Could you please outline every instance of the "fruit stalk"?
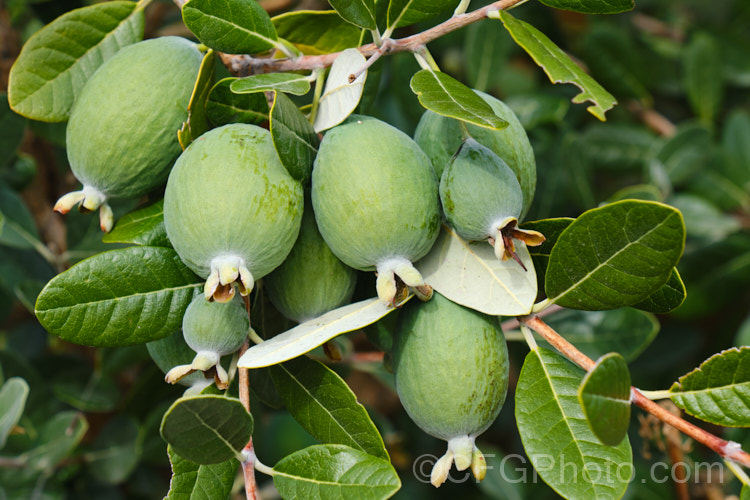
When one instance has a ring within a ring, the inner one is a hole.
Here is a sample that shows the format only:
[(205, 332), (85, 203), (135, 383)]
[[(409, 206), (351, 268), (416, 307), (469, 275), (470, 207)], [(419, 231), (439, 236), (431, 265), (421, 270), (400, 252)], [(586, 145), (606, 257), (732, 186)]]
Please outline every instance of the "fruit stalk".
[[(241, 463), (242, 466), (247, 500), (255, 500), (257, 497), (257, 484), (255, 478), (255, 455), (253, 446), (252, 436), (243, 449), (243, 455), (249, 458)], [(249, 369), (245, 368), (239, 368), (239, 398), (246, 410), (250, 413)], [(249, 340), (245, 340), (239, 352), (240, 357), (249, 349)], [(249, 312), (249, 300), (245, 302)]]
[[(638, 388), (631, 386), (631, 402), (688, 436), (703, 444), (723, 457), (736, 461), (746, 467), (750, 468), (750, 454), (743, 451), (738, 443), (725, 440), (673, 414), (644, 396)], [(594, 367), (595, 362), (562, 337), (536, 315), (520, 317), (519, 321), (539, 334), (557, 350), (580, 367), (587, 371)]]

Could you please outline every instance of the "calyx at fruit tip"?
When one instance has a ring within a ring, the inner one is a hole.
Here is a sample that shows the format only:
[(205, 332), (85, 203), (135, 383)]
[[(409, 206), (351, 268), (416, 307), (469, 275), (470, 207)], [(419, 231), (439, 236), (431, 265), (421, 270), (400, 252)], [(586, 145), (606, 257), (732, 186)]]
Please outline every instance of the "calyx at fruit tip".
[(494, 232), (494, 236), (488, 237), (488, 243), (494, 247), (496, 257), (501, 260), (514, 259), (526, 272), (526, 268), (516, 253), (514, 239), (522, 240), (528, 246), (540, 246), (546, 239), (540, 232), (531, 230), (523, 230), (516, 227), (518, 223), (518, 219), (514, 217), (508, 217), (498, 222), (493, 224)]
[(91, 186), (84, 185), (82, 190), (68, 193), (62, 196), (54, 205), (53, 210), (66, 215), (74, 206), (78, 205), (80, 213), (88, 213), (100, 209), (100, 227), (103, 232), (110, 232), (114, 224), (114, 218), (112, 210), (107, 201), (107, 196), (99, 190)]
[(408, 295), (409, 290), (413, 291), (417, 297), (424, 301), (429, 300), (432, 296), (432, 288), (425, 283), (420, 273), (409, 260), (399, 257), (395, 257), (381, 261), (377, 266), (377, 272), (376, 287), (378, 296), (383, 303), (395, 307), (404, 301)]
[(235, 256), (221, 256), (214, 258), (211, 262), (211, 270), (204, 287), (204, 294), (207, 300), (225, 303), (230, 301), (234, 295), (234, 285), (236, 284), (241, 295), (245, 296), (249, 295), (254, 286), (254, 279), (252, 274), (246, 266), (245, 262), (242, 258)]
[(475, 444), (475, 436), (467, 435), (463, 435), (454, 437), (448, 441), (448, 447), (446, 453), (434, 464), (431, 474), (431, 482), (433, 486), (438, 487), (444, 483), (448, 476), (451, 466), (455, 463), (456, 469), (460, 471), (464, 470), (470, 467), (473, 476), (479, 481), (483, 480), (486, 475), (487, 467), (485, 457)]
[(218, 353), (211, 351), (199, 351), (194, 358), (190, 365), (179, 365), (172, 368), (165, 376), (165, 381), (173, 385), (183, 378), (197, 371), (201, 371), (208, 375), (213, 374), (217, 388), (224, 390), (228, 385), (228, 374), (219, 362), (220, 358)]

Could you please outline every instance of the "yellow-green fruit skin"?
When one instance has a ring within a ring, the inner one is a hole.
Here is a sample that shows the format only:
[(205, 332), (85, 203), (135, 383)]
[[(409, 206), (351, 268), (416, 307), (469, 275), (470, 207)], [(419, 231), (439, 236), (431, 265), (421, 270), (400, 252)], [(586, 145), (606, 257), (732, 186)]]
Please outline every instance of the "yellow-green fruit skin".
[(349, 121), (328, 131), (321, 143), (312, 174), (312, 202), (319, 230), (335, 255), (350, 267), (364, 271), (374, 271), (378, 263), (386, 259), (400, 257), (414, 262), (428, 253), (438, 235), (440, 220), (437, 179), (426, 155), (410, 137), (394, 127), (376, 119), (351, 117)]
[(167, 235), (181, 259), (199, 276), (206, 278), (211, 270), (211, 260), (223, 256), (236, 256), (242, 258), (255, 279), (259, 279), (280, 265), (291, 250), (298, 235), (304, 202), (302, 185), (290, 176), (278, 157), (268, 131), (254, 125), (232, 124), (211, 130), (192, 142), (175, 163), (168, 180), (164, 200), (164, 221)]
[(410, 417), (422, 430), (435, 437), (446, 440), (465, 435), (474, 437), (485, 431), (497, 417), (507, 394), (509, 370), (507, 346), (497, 319), (456, 304), (436, 292), (429, 302), (408, 304), (402, 312), (394, 347), (394, 369), (396, 388), (402, 403)]
[(97, 70), (82, 90), (72, 109), (66, 132), (67, 155), (73, 173), (82, 184), (96, 188), (109, 198), (135, 198), (143, 195), (166, 181), (170, 169), (181, 150), (176, 134), (187, 117), (187, 107), (203, 57), (194, 43), (179, 37), (169, 36), (143, 41), (123, 48)]
[(293, 249), (283, 263), (263, 280), (271, 302), (284, 316), (300, 323), (309, 320), (350, 302), (356, 283), (356, 271), (339, 260), (333, 253), (320, 235), (311, 206), (306, 204), (299, 235)]
[(249, 320), (241, 299), (237, 297), (226, 303), (207, 301), (203, 296), (197, 295), (185, 311), (182, 328), (185, 341), (190, 348), (196, 352), (207, 351), (216, 353), (221, 356), (232, 353), (239, 349), (247, 337), (249, 326)]
[[(486, 101), (497, 115), (509, 123), (503, 130), (494, 130), (469, 124), (467, 126), (470, 136), (502, 158), (514, 172), (521, 187), (523, 195), (523, 203), (522, 216), (526, 214), (532, 202), (536, 186), (536, 166), (534, 153), (525, 130), (513, 111), (503, 102), (487, 94), (474, 90), (477, 94)], [(462, 143), (462, 132), (458, 121), (427, 110), (422, 116), (415, 132), (414, 138), (430, 159), (439, 179), (452, 157)]]

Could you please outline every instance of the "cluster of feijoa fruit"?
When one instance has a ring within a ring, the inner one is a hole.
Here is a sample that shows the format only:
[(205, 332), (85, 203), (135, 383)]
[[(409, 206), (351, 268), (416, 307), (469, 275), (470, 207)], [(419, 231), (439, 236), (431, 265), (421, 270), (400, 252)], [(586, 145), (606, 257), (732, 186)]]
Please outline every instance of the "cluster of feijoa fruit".
[(465, 240), (489, 240), (499, 259), (516, 258), (513, 238), (535, 245), (544, 240), (541, 234), (516, 228), (528, 208), (535, 188), (535, 160), (523, 128), (508, 107), (490, 96), (479, 94), (510, 126), (500, 131), (468, 126), (428, 111), (419, 124), (415, 140), (378, 119), (355, 115), (325, 133), (313, 166), (310, 187), (293, 178), (279, 158), (269, 131), (255, 125), (233, 124), (218, 127), (200, 136), (181, 153), (176, 133), (187, 116), (187, 106), (202, 58), (194, 44), (172, 36), (138, 43), (122, 50), (94, 74), (75, 103), (67, 131), (68, 154), (73, 171), (84, 187), (61, 198), (55, 209), (65, 212), (79, 202), (82, 210), (100, 209), (101, 228), (107, 232), (113, 224), (109, 198), (137, 198), (167, 182), (164, 198), (164, 225), (170, 241), (183, 263), (206, 280), (202, 295), (196, 296), (184, 314), (182, 335), (149, 344), (149, 353), (167, 373), (167, 382), (195, 382), (194, 371), (213, 376), (219, 388), (227, 386), (228, 376), (220, 357), (237, 351), (252, 331), (240, 296), (246, 300), (256, 281), (266, 276), (268, 295), (275, 307), (290, 319), (302, 323), (350, 301), (358, 271), (376, 272), (377, 295), (387, 306), (399, 306), (411, 291), (424, 301), (406, 306), (399, 319), (392, 355), (397, 391), (409, 415), (425, 431), (448, 442), (448, 451), (435, 465), (431, 481), (439, 487), (453, 463), (461, 470), (470, 467), (477, 479), (484, 477), (485, 459), (473, 441), (496, 419), (507, 393), (508, 361), (505, 341), (497, 319), (458, 305), (434, 292), (413, 264), (430, 252), (444, 218)]

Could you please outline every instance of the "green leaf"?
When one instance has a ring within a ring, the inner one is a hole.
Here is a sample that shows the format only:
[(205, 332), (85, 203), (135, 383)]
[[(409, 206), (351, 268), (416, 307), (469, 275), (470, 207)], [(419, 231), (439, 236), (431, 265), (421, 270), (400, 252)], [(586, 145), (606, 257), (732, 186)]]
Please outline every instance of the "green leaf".
[(303, 356), (293, 360), (270, 367), (274, 384), (286, 408), (299, 423), (315, 438), (322, 443), (343, 444), (388, 461), (388, 455), (381, 436), (364, 407), (356, 401), (356, 397), (344, 380), (323, 364)]
[(593, 104), (586, 109), (600, 120), (605, 121), (605, 113), (616, 104), (616, 99), (587, 74), (544, 34), (526, 22), (516, 19), (505, 11), (498, 11), (498, 15), (505, 27), (514, 39), (534, 60), (545, 72), (553, 83), (571, 83), (577, 86), (581, 91), (573, 100), (574, 104), (589, 101)]
[(310, 89), (310, 82), (307, 76), (294, 73), (270, 73), (264, 74), (252, 75), (248, 77), (237, 79), (231, 82), (230, 87), (231, 91), (238, 94), (263, 92), (268, 91), (276, 91), (288, 93), (295, 95), (304, 95), (308, 93)]
[(724, 83), (723, 78), (722, 53), (713, 36), (706, 33), (698, 33), (693, 37), (684, 53), (685, 85), (689, 101), (693, 110), (704, 123), (710, 125), (720, 109), (723, 98)]
[(750, 486), (746, 484), (743, 484), (740, 495), (740, 500), (750, 500)]
[(328, 445), (311, 446), (286, 457), (277, 463), (273, 469), (274, 483), (282, 498), (303, 498), (307, 500), (323, 500), (333, 498), (355, 498), (363, 500), (387, 499), (402, 486), (397, 474), (389, 462), (343, 445)]
[(254, 0), (191, 0), (183, 6), (182, 15), (185, 24), (203, 44), (219, 52), (234, 54), (252, 54), (265, 51), (277, 45), (277, 35), (274, 27), (266, 11)]
[(375, 6), (375, 0), (328, 0), (331, 5), (342, 18), (351, 23), (365, 29), (372, 30), (377, 30)]
[(136, 446), (139, 431), (139, 427), (132, 417), (121, 414), (110, 420), (99, 433), (91, 448), (84, 456), (89, 471), (98, 481), (108, 484), (120, 484), (131, 474), (137, 465), (140, 452)]
[(86, 366), (81, 364), (81, 359), (75, 359), (76, 365), (72, 365), (73, 361), (65, 358), (60, 364), (60, 373), (52, 382), (52, 390), (58, 399), (81, 411), (94, 412), (103, 412), (113, 410), (120, 399), (120, 393), (117, 385), (113, 378), (100, 372), (91, 372)]
[(657, 314), (666, 314), (680, 306), (684, 301), (686, 297), (686, 289), (678, 270), (674, 268), (665, 284), (655, 292), (642, 301), (633, 305), (635, 308)]
[(524, 229), (537, 231), (543, 234), (546, 239), (540, 246), (528, 248), (528, 250), (533, 262), (537, 278), (538, 290), (544, 291), (544, 285), (546, 273), (549, 261), (549, 256), (560, 235), (575, 219), (569, 218), (552, 218), (535, 221), (524, 222), (520, 227)]
[(644, 169), (653, 156), (653, 152), (659, 144), (660, 140), (642, 126), (638, 126), (620, 123), (594, 123), (586, 128), (581, 135), (581, 143), (586, 155), (596, 167), (611, 169), (617, 172), (627, 169)]
[(231, 84), (238, 78), (226, 78), (216, 83), (210, 92), (205, 107), (206, 116), (213, 125), (218, 127), (226, 124), (235, 123), (261, 124), (268, 119), (269, 110), (267, 101), (264, 93), (260, 92), (245, 94), (237, 94), (231, 91)]
[(626, 436), (630, 421), (631, 406), (630, 402), (631, 390), (631, 381), (627, 363), (623, 357), (616, 353), (609, 353), (598, 359), (594, 367), (587, 373), (578, 389), (578, 398), (590, 427), (599, 440), (606, 445), (617, 446)]
[(664, 196), (656, 186), (649, 184), (639, 184), (623, 188), (617, 191), (609, 197), (606, 203), (612, 203), (628, 199), (663, 202), (664, 200)]
[(426, 283), (430, 284), (438, 292), (454, 302), (490, 315), (502, 315), (513, 316), (529, 313), (537, 294), (536, 277), (534, 267), (524, 244), (519, 242), (516, 248), (519, 257), (526, 267), (526, 271), (514, 260), (498, 260), (493, 249), (486, 241), (469, 243), (465, 241), (451, 228), (444, 225), (431, 251), (416, 264)]
[(0, 450), (4, 446), (7, 438), (17, 423), (23, 413), (26, 401), (29, 391), (29, 387), (25, 380), (19, 377), (12, 377), (5, 381), (0, 389)]
[(558, 494), (569, 499), (594, 498), (598, 500), (619, 499), (626, 490), (632, 470), (632, 453), (629, 441), (625, 439), (618, 446), (608, 446), (600, 443), (589, 426), (577, 396), (578, 387), (583, 377), (582, 371), (557, 353), (539, 347), (527, 355), (519, 376), (516, 392), (515, 415), (522, 442), (526, 453), (539, 474)]
[(543, 4), (554, 8), (588, 14), (614, 14), (632, 10), (635, 6), (633, 0), (540, 0)]
[(734, 216), (724, 213), (706, 199), (690, 194), (681, 193), (673, 196), (668, 199), (669, 204), (680, 210), (685, 220), (686, 232), (689, 238), (698, 239), (706, 243), (724, 240), (728, 235), (741, 229), (742, 225)]
[(319, 139), (308, 119), (304, 116), (293, 102), (284, 93), (276, 91), (270, 117), (270, 130), (275, 148), (282, 162), (292, 177), (306, 185), (309, 180), (314, 162), (318, 150)]
[(172, 249), (152, 247), (131, 247), (98, 254), (79, 263), (52, 279), (42, 291), (36, 303), (36, 315), (40, 322), (49, 332), (73, 343), (97, 346), (120, 346), (148, 342), (167, 336), (180, 328), (183, 314), (195, 293), (204, 283), (187, 268)]
[(413, 24), (434, 17), (441, 13), (450, 9), (454, 9), (459, 4), (459, 0), (390, 0), (388, 10), (388, 23), (389, 29), (392, 29)]
[(733, 427), (750, 427), (750, 346), (725, 350), (709, 358), (693, 371), (681, 377), (670, 388), (671, 398), (674, 403), (691, 415), (702, 420), (719, 425)]
[(143, 10), (134, 1), (114, 1), (89, 6), (67, 12), (37, 32), (28, 40), (10, 71), (8, 93), (11, 107), (18, 113), (32, 119), (50, 122), (59, 122), (67, 119), (74, 101), (87, 81), (100, 65), (122, 48), (142, 39), (144, 26)]
[(29, 212), (24, 201), (16, 192), (0, 183), (0, 214), (3, 218), (4, 222), (0, 236), (0, 244), (22, 249), (33, 249), (40, 244), (39, 237), (33, 217)]
[(750, 186), (750, 114), (742, 110), (735, 110), (730, 114), (725, 123), (722, 135), (722, 142), (723, 150), (729, 157), (732, 165), (736, 166), (736, 173), (733, 177), (734, 181), (741, 185)]
[(238, 362), (238, 368), (258, 368), (272, 365), (293, 359), (323, 344), (337, 335), (362, 328), (377, 321), (388, 314), (394, 311), (393, 307), (386, 306), (377, 298), (371, 298), (330, 311), (319, 317), (302, 323), (291, 329), (248, 349)]
[(171, 248), (171, 244), (168, 239), (164, 225), (163, 210), (163, 199), (162, 199), (146, 207), (138, 209), (119, 218), (113, 230), (103, 236), (102, 240), (106, 243), (128, 243), (137, 245), (163, 247)]
[(13, 112), (10, 107), (8, 101), (8, 96), (6, 92), (0, 92), (0, 130), (4, 131), (0, 136), (0, 169), (6, 166), (16, 155), (17, 150), (21, 143), (24, 134), (26, 121), (23, 117)]
[(684, 224), (680, 212), (670, 206), (652, 202), (626, 200), (587, 211), (563, 231), (551, 253), (545, 281), (545, 290), (550, 300), (561, 306), (575, 309), (594, 310), (614, 309), (636, 304), (655, 292), (666, 283), (683, 250), (685, 235)]
[(51, 474), (57, 464), (71, 455), (88, 430), (88, 423), (82, 413), (74, 411), (65, 411), (57, 414), (47, 420), (39, 431), (38, 437), (34, 443), (34, 447), (22, 455), (26, 462), (27, 470), (47, 473)]
[(497, 115), (486, 101), (469, 88), (445, 73), (424, 69), (416, 73), (410, 81), (410, 87), (417, 96), (421, 105), (439, 114), (490, 129), (499, 130), (507, 127), (508, 123)]
[(172, 478), (170, 484), (170, 488), (165, 500), (204, 500), (225, 499), (229, 497), (234, 481), (238, 464), (236, 460), (232, 459), (214, 464), (206, 465), (200, 465), (180, 457), (169, 445), (167, 449), (172, 469)]
[(179, 456), (198, 464), (215, 464), (236, 458), (249, 441), (253, 431), (253, 417), (245, 408), (239, 399), (213, 395), (201, 395), (177, 399), (165, 414), (160, 428), (162, 436)]
[(183, 150), (194, 140), (208, 130), (209, 126), (205, 111), (205, 104), (213, 85), (215, 66), (215, 52), (209, 49), (204, 56), (200, 67), (198, 76), (191, 95), (187, 110), (188, 114), (187, 120), (183, 123), (181, 128), (177, 133), (179, 142)]
[(367, 76), (367, 70), (363, 71), (356, 79), (350, 82), (349, 77), (362, 69), (366, 62), (365, 57), (356, 49), (352, 48), (345, 50), (338, 55), (331, 66), (326, 82), (325, 88), (321, 97), (313, 125), (316, 132), (321, 132), (337, 125), (347, 118), (356, 108), (361, 98)]
[(360, 44), (361, 30), (344, 20), (334, 11), (307, 11), (303, 10), (289, 12), (273, 17), (272, 21), (279, 37), (291, 43), (304, 54), (317, 55), (343, 51), (347, 48), (355, 47)]

